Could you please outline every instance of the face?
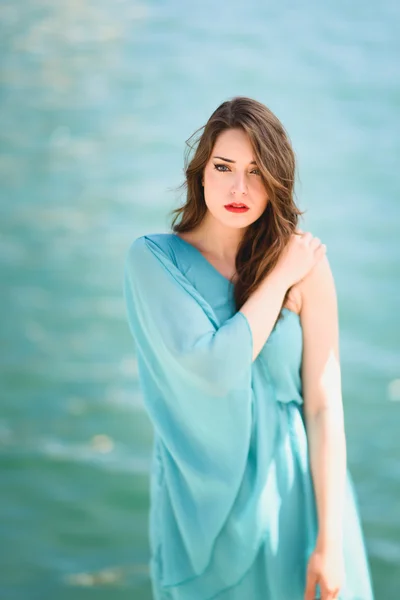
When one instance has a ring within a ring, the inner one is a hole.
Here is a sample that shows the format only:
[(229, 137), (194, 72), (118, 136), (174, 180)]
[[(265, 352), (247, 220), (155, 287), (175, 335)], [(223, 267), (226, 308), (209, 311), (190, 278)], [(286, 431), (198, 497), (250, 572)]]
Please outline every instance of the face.
[[(224, 225), (240, 228), (248, 226), (259, 218), (263, 213), (267, 205), (268, 199), (261, 175), (256, 165), (251, 143), (246, 133), (240, 129), (230, 129), (222, 132), (217, 139), (208, 162), (204, 170), (203, 176), (204, 194), (207, 207), (212, 216)], [(246, 205), (248, 210), (241, 212), (232, 212), (225, 207), (233, 203)]]

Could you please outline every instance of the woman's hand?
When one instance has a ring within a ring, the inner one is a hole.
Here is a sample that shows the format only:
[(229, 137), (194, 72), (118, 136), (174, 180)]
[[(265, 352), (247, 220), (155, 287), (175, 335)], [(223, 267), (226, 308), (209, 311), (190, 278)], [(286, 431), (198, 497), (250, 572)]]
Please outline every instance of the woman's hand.
[(282, 272), (289, 288), (305, 277), (316, 264), (326, 253), (326, 245), (321, 243), (320, 239), (312, 236), (311, 232), (304, 232), (298, 229), (297, 232), (292, 234), (291, 238), (278, 260), (276, 268)]
[(344, 574), (344, 563), (341, 549), (335, 548), (322, 550), (317, 547), (309, 558), (307, 570), (307, 576), (305, 594), (304, 600), (315, 600), (316, 596), (316, 585), (319, 585), (321, 592), (321, 600), (337, 600), (340, 589), (343, 584)]

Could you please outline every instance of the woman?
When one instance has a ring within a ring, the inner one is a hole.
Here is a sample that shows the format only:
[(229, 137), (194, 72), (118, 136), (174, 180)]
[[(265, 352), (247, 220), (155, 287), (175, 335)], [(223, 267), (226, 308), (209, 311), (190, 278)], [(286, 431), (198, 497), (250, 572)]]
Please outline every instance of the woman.
[(176, 210), (171, 232), (145, 235), (132, 241), (125, 264), (124, 290), (129, 326), (135, 341), (140, 381), (146, 408), (154, 427), (154, 441), (150, 512), (151, 578), (155, 600), (334, 600), (369, 600), (373, 598), (368, 564), (351, 477), (347, 470), (339, 358), (338, 314), (334, 282), (322, 241), (296, 228), (300, 212), (293, 200), (295, 157), (286, 132), (277, 117), (264, 105), (246, 97), (237, 97), (220, 105), (208, 120), (185, 166), (187, 194), (186, 204)]

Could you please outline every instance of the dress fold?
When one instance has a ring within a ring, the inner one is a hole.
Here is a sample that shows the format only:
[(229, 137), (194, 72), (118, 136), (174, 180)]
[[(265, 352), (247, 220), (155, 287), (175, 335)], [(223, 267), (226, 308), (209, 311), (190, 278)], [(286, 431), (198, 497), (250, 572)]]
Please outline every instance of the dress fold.
[[(134, 341), (144, 405), (154, 428), (154, 439), (151, 475), (150, 535), (151, 557), (149, 562), (154, 600), (304, 600), (307, 563), (316, 543), (318, 524), (305, 421), (301, 377), (303, 342), (301, 320), (298, 314), (284, 308), (284, 319), (278, 320), (266, 343), (254, 361), (252, 332), (245, 314), (235, 310), (232, 285), (192, 246), (173, 234), (149, 234), (138, 238), (129, 246), (124, 267), (123, 288), (129, 327)], [(373, 600), (369, 568), (352, 478), (347, 471), (344, 523), (345, 581), (338, 600)]]

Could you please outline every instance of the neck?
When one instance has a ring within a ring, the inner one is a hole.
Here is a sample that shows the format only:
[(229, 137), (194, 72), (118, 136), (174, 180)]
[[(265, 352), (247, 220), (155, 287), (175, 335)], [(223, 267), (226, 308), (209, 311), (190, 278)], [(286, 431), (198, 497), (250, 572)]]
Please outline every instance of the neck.
[(222, 261), (234, 262), (244, 232), (244, 228), (238, 228), (228, 227), (216, 220), (208, 211), (200, 226), (193, 231), (192, 238), (195, 241), (202, 252), (207, 253)]

